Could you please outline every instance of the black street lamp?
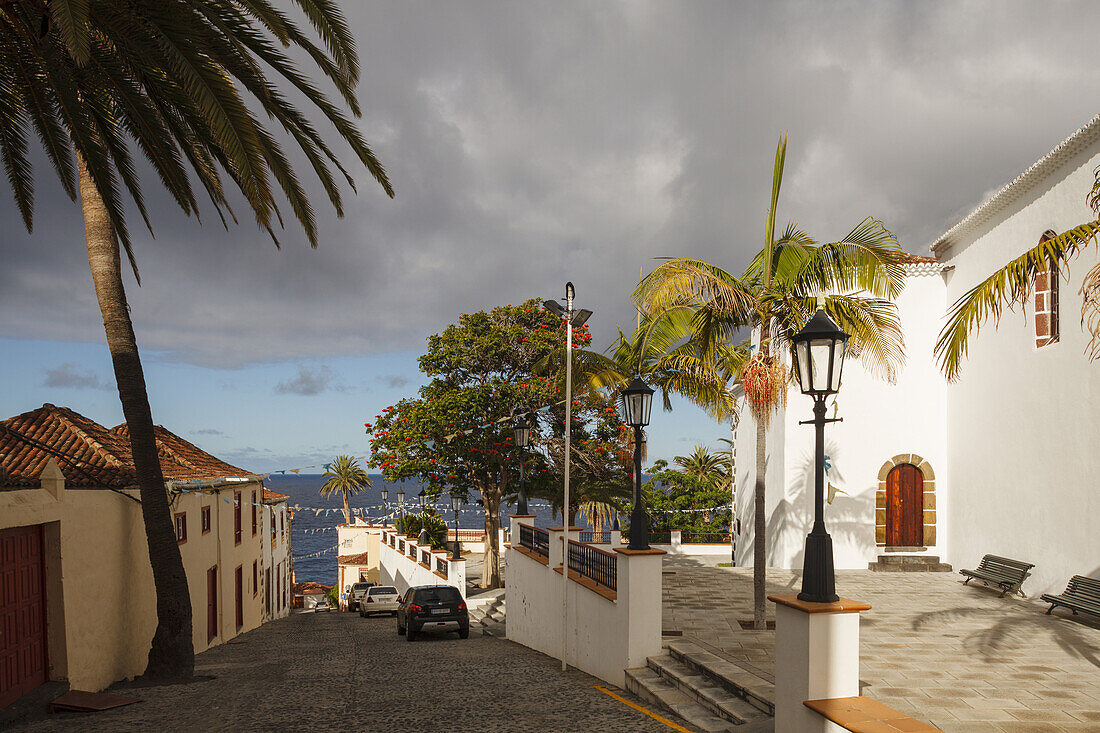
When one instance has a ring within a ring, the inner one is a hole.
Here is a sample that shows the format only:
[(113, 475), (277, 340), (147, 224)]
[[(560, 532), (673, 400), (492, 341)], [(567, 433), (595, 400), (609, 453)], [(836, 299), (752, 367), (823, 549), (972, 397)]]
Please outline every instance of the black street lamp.
[[(525, 449), (529, 444), (533, 420), (529, 411), (518, 407), (513, 409), (513, 435), (514, 443), (517, 448)], [(526, 457), (526, 450), (520, 453), (519, 476), (519, 484), (517, 510), (518, 515), (528, 515), (528, 507), (524, 481), (524, 468)]]
[(459, 526), (458, 513), (463, 504), (462, 497), (452, 493), (451, 498), (452, 509), (454, 513), (455, 537), (453, 547), (453, 560), (457, 560), (461, 557), (460, 553), (459, 536)]
[(654, 390), (647, 386), (639, 377), (635, 377), (629, 386), (621, 392), (623, 402), (625, 421), (634, 429), (634, 482), (633, 505), (631, 514), (629, 550), (649, 550), (648, 535), (648, 520), (642, 503), (641, 490), (641, 472), (642, 428), (649, 424), (652, 401)]
[(384, 525), (384, 518), (387, 512), (388, 490), (384, 485), (380, 490), (381, 499), (383, 503), (382, 512), (383, 519), (381, 520)]
[(418, 495), (419, 505), (420, 503), (421, 527), (418, 537), (418, 544), (425, 545), (430, 543), (429, 536), (427, 529), (427, 497), (423, 490)]
[(824, 427), (826, 423), (838, 422), (842, 419), (826, 419), (826, 398), (839, 390), (847, 342), (850, 336), (839, 328), (823, 309), (819, 309), (804, 327), (792, 338), (795, 369), (802, 393), (814, 399), (814, 419), (798, 424), (814, 424), (816, 433), (815, 460), (815, 519), (813, 527), (806, 540), (802, 589), (798, 596), (801, 601), (831, 603), (840, 600), (835, 591), (835, 577), (831, 537), (826, 530), (823, 517), (824, 499)]
[(396, 493), (396, 497), (399, 504), (401, 520), (401, 533), (405, 535), (404, 516), (405, 518), (404, 507), (405, 493), (403, 488), (399, 488)]

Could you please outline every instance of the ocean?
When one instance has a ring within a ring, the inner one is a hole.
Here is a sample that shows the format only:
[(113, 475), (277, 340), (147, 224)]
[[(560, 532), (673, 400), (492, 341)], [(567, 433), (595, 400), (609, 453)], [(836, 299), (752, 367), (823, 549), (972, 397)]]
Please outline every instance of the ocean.
[[(337, 495), (327, 498), (318, 493), (325, 480), (320, 474), (300, 475), (270, 475), (264, 482), (267, 489), (289, 495), (288, 506), (301, 506), (294, 513), (292, 525), (292, 551), (295, 577), (298, 582), (314, 581), (330, 585), (335, 581), (337, 566), (337, 534), (334, 527), (344, 522), (342, 497)], [(419, 505), (416, 497), (425, 485), (414, 480), (388, 485), (379, 474), (370, 474), (373, 485), (359, 494), (349, 497), (350, 507), (367, 509), (366, 521), (383, 521), (397, 511), (396, 494), (399, 489), (405, 490), (405, 512), (418, 511)], [(548, 503), (540, 500), (529, 500), (529, 509), (536, 517), (535, 526), (545, 527), (561, 523), (559, 515), (552, 513)], [(481, 505), (468, 504), (459, 513), (459, 527), (465, 529), (482, 529), (485, 523)], [(449, 495), (444, 495), (434, 509), (447, 523), (448, 527), (453, 527), (454, 517), (449, 501)], [(507, 515), (515, 512), (515, 505), (506, 505), (501, 508), (503, 527), (508, 520)], [(380, 492), (383, 487), (388, 488), (389, 508), (383, 509)], [(480, 496), (474, 491), (471, 500), (476, 501)]]

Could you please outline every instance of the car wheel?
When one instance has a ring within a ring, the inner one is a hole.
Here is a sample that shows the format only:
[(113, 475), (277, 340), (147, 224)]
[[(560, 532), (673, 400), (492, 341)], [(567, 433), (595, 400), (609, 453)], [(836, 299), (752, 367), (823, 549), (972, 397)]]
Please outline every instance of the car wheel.
[(470, 632), (469, 627), (459, 628), (458, 634), (460, 639), (468, 639)]
[(415, 641), (416, 637), (416, 630), (414, 626), (409, 626), (406, 631), (406, 639), (409, 643)]
[(397, 629), (397, 633), (400, 635), (405, 635), (406, 633), (406, 627), (402, 625), (398, 621)]

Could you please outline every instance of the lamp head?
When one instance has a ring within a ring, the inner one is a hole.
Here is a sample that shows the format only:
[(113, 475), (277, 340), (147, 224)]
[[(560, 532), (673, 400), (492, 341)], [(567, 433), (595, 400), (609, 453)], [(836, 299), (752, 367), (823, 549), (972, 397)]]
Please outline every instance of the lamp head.
[(572, 282), (567, 282), (566, 287), (566, 297), (567, 303), (571, 303), (571, 302), (575, 297), (575, 290)]
[(528, 446), (530, 438), (531, 427), (531, 423), (528, 417), (528, 410), (517, 407), (513, 409), (513, 437), (516, 447), (524, 448)]
[(463, 505), (463, 501), (461, 496), (452, 493), (451, 498), (452, 509), (457, 512)]
[(380, 489), (381, 499), (384, 503), (388, 501), (388, 489), (384, 487)]
[(553, 313), (556, 317), (561, 318), (565, 315), (565, 310), (556, 300), (546, 300), (543, 305), (546, 309)]
[(644, 427), (649, 424), (652, 402), (652, 396), (655, 391), (643, 382), (637, 375), (628, 387), (622, 391), (621, 395), (623, 404), (625, 421), (633, 427)]
[(801, 391), (808, 396), (822, 397), (839, 392), (847, 342), (850, 335), (841, 330), (823, 309), (819, 309), (800, 331), (792, 337), (793, 362)]
[(401, 504), (403, 504), (405, 499), (405, 492), (403, 488), (399, 488), (396, 494), (397, 501)]

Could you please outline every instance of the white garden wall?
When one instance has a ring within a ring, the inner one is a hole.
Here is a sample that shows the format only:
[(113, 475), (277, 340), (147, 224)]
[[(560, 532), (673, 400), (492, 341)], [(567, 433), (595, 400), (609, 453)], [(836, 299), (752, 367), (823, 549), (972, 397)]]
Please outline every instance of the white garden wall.
[[(466, 599), (466, 585), (465, 558), (451, 559), (446, 551), (432, 551), (430, 545), (419, 545), (416, 540), (391, 531), (383, 531), (380, 546), (379, 580), (381, 585), (394, 585), (402, 595), (409, 587), (424, 585), (453, 585)], [(439, 559), (443, 560), (447, 570), (445, 575), (435, 571)], [(424, 553), (428, 553), (430, 563), (423, 563)], [(404, 544), (405, 552), (398, 550)], [(390, 541), (392, 537), (395, 546), (391, 546)]]

